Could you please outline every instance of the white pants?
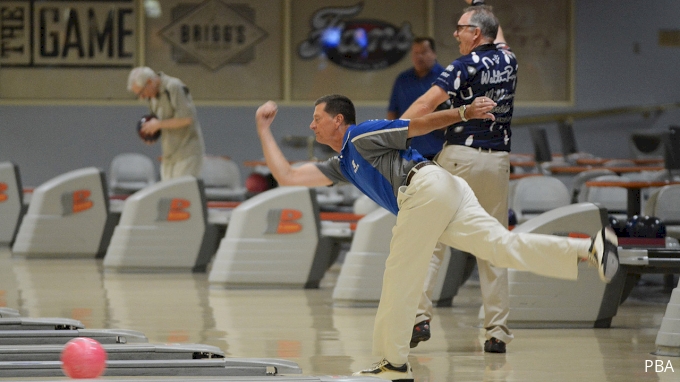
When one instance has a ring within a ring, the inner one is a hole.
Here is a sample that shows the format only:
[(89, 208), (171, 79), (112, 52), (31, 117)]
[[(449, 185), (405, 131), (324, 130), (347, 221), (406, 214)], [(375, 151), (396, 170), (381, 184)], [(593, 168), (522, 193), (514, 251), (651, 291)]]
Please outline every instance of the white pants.
[(167, 180), (187, 175), (190, 175), (198, 178), (201, 172), (203, 157), (201, 156), (189, 156), (191, 157), (176, 161), (169, 161), (163, 160), (161, 164), (161, 180)]
[[(508, 152), (491, 152), (459, 145), (446, 145), (435, 159), (438, 164), (452, 174), (459, 176), (467, 182), (475, 194), (481, 206), (506, 228), (508, 223), (508, 196), (510, 165)], [(478, 257), (477, 261), (484, 313), (484, 325), (487, 339), (494, 337), (506, 343), (510, 343), (514, 337), (507, 326), (507, 321), (509, 314), (508, 268), (499, 268), (492, 266), (489, 262)], [(436, 277), (444, 257), (446, 246), (438, 244), (434, 252), (425, 284), (425, 289), (419, 305), (415, 324), (431, 319), (433, 315), (433, 307), (431, 299)]]
[(485, 211), (466, 182), (437, 166), (425, 166), (413, 176), (410, 186), (400, 188), (398, 198), (399, 211), (390, 246), (390, 253), (386, 262), (381, 298), (376, 316), (373, 343), (373, 353), (396, 365), (406, 364), (414, 320), (423, 288), (433, 250), (438, 242), (473, 254), (490, 262), (495, 266), (530, 271), (543, 276), (575, 280), (578, 273), (577, 263), (579, 258), (587, 257), (590, 241), (547, 235), (511, 232)]

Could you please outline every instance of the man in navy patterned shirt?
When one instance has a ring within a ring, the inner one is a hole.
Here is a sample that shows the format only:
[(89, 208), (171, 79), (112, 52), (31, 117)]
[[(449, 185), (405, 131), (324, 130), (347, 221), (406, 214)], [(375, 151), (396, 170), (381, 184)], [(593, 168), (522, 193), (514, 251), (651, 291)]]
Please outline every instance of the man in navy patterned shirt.
[(377, 203), (397, 215), (383, 278), (382, 292), (375, 322), (372, 352), (383, 359), (370, 368), (356, 373), (391, 380), (413, 381), (412, 371), (408, 363), (409, 345), (415, 315), (434, 247), (439, 242), (481, 256), (495, 265), (529, 271), (546, 276), (573, 280), (577, 278), (579, 260), (588, 260), (598, 267), (600, 278), (607, 283), (618, 270), (618, 256), (616, 252), (616, 236), (610, 228), (604, 228), (591, 240), (525, 233), (512, 233), (484, 210), (466, 182), (427, 160), (409, 146), (410, 139), (466, 119), (494, 119), (490, 112), (497, 104), (486, 97), (479, 97), (464, 109), (451, 109), (428, 114), (411, 120), (371, 120), (356, 125), (354, 105), (346, 96), (330, 95), (316, 100), (311, 127), (318, 142), (329, 146), (339, 154), (323, 162), (292, 167), (282, 153), (270, 129), (277, 112), (277, 106), (272, 100), (259, 107), (256, 113), (256, 125), (267, 165), (280, 185), (328, 186), (336, 182), (351, 182)]
[[(510, 128), (517, 80), (517, 62), (514, 54), (507, 48), (497, 19), (489, 7), (481, 5), (466, 8), (459, 20), (453, 36), (459, 41), (459, 49), (462, 56), (451, 63), (435, 81), (432, 87), (403, 114), (403, 118), (412, 118), (431, 112), (443, 101), (450, 100), (454, 107), (466, 108), (476, 97), (485, 96), (494, 100), (498, 105), (492, 110), (496, 120), (464, 120), (446, 129), (446, 144), (434, 160), (448, 171), (465, 179), (473, 190), (486, 211), (507, 227), (508, 221), (509, 157), (511, 132)], [(486, 352), (505, 353), (506, 345), (514, 338), (507, 325), (509, 310), (509, 298), (507, 269), (494, 267), (482, 258), (477, 257), (484, 312), (484, 324), (487, 339), (483, 347)], [(438, 269), (442, 262), (444, 253), (439, 245), (432, 259), (431, 268), (415, 321), (411, 346), (430, 338), (429, 323), (432, 316), (432, 303), (430, 297)]]

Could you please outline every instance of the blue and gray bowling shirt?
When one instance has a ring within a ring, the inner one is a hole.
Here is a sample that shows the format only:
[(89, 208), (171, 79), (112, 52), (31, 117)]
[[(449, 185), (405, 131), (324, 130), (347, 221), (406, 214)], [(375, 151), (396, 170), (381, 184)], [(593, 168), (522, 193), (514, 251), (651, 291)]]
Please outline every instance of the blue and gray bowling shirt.
[(349, 182), (353, 184), (375, 202), (396, 215), (398, 211), (397, 200), (398, 188), (404, 184), (409, 171), (418, 163), (425, 160), (417, 151), (409, 147), (408, 128), (410, 120), (370, 120), (356, 125), (351, 125), (345, 133), (343, 147), (338, 155), (316, 165), (323, 174), (334, 182)]
[(487, 96), (498, 104), (491, 112), (495, 115), (496, 121), (476, 119), (452, 125), (447, 129), (446, 138), (448, 144), (462, 145), (475, 148), (481, 148), (502, 151), (510, 151), (510, 140), (511, 134), (510, 125), (513, 112), (518, 66), (514, 53), (508, 49), (498, 48), (495, 43), (477, 46), (470, 54), (461, 57), (452, 62), (440, 75), (434, 83), (448, 93), (453, 107), (471, 104), (476, 97)]

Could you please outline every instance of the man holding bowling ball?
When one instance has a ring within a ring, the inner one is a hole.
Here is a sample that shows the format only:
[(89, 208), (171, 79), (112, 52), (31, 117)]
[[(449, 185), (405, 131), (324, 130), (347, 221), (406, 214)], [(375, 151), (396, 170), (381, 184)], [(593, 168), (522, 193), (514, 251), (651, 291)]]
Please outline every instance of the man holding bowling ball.
[[(154, 134), (150, 135), (146, 133), (146, 131), (142, 129), (146, 123), (152, 119), (157, 119), (157, 117), (152, 113), (145, 115), (138, 121), (137, 126), (137, 131), (141, 139), (149, 145), (156, 142), (160, 136), (161, 130), (157, 130)], [(147, 129), (148, 131), (148, 126)]]
[(205, 151), (205, 147), (199, 122), (196, 115), (196, 110), (188, 88), (181, 80), (167, 75), (161, 72), (157, 73), (148, 67), (136, 67), (129, 73), (127, 89), (141, 99), (147, 100), (153, 116), (146, 116), (139, 121), (138, 132), (143, 140), (148, 144), (153, 144), (160, 134), (162, 151), (161, 180), (166, 180), (186, 175), (199, 176)]

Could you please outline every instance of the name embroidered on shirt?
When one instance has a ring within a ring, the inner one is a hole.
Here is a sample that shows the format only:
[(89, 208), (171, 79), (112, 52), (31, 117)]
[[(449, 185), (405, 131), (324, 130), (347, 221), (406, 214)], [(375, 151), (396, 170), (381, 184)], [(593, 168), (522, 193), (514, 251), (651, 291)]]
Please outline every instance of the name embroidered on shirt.
[(354, 173), (358, 173), (357, 172), (359, 168), (359, 165), (354, 162), (356, 161), (352, 160), (352, 165)]
[(491, 71), (486, 71), (482, 72), (481, 77), (481, 84), (496, 84), (504, 82), (510, 82), (516, 79), (512, 66), (508, 65), (501, 71), (495, 69)]

